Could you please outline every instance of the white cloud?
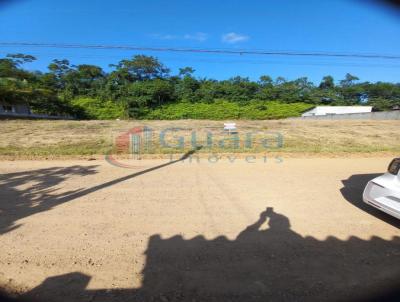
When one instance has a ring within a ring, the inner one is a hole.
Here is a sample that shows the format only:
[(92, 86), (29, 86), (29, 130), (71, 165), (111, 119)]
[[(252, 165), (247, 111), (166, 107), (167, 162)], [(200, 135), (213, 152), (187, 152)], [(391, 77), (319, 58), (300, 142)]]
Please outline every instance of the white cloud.
[(151, 36), (157, 39), (164, 40), (174, 40), (179, 39), (179, 36), (175, 35), (167, 34), (155, 34), (151, 35)]
[(197, 41), (202, 42), (206, 41), (208, 38), (208, 34), (202, 32), (198, 32), (194, 34), (185, 34), (183, 37), (184, 39), (189, 40), (193, 40)]
[(182, 35), (166, 34), (152, 34), (151, 36), (156, 39), (163, 40), (192, 40), (200, 42), (203, 42), (207, 40), (208, 38), (208, 34), (202, 32), (198, 32), (196, 33), (190, 33)]
[(232, 44), (246, 41), (250, 39), (250, 37), (246, 35), (240, 34), (233, 32), (232, 32), (222, 35), (222, 40), (223, 42)]

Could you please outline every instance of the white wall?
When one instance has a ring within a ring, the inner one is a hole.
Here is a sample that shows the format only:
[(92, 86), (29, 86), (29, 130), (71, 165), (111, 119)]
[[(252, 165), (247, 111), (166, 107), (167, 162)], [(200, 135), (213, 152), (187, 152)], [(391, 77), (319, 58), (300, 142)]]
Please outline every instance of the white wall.
[(321, 115), (309, 116), (305, 116), (294, 118), (288, 118), (290, 119), (313, 120), (400, 120), (400, 110), (395, 110), (397, 111), (379, 112), (356, 113), (344, 114)]
[(309, 116), (318, 116), (332, 114), (344, 114), (361, 113), (365, 113), (372, 112), (372, 106), (318, 106), (313, 109), (301, 115), (304, 117)]

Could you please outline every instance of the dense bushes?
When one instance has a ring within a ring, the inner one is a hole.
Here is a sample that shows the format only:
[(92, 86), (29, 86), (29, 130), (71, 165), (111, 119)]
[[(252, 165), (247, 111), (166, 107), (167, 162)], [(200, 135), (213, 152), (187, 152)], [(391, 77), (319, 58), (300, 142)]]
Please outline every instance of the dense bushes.
[[(171, 103), (160, 107), (153, 110), (149, 109), (142, 111), (138, 114), (137, 118), (142, 119), (158, 119), (162, 120), (189, 119), (208, 119), (215, 120), (238, 119), (277, 119), (298, 116), (303, 112), (313, 107), (313, 105), (302, 103), (295, 103), (287, 104), (274, 101), (267, 101), (269, 102), (255, 100), (251, 101), (244, 105), (226, 100), (219, 99), (211, 103), (195, 103), (187, 102)], [(101, 120), (122, 118), (126, 117), (127, 111), (124, 105), (109, 101), (101, 101), (100, 99), (88, 98), (78, 98), (71, 101), (75, 113), (79, 118), (90, 119), (103, 119)]]
[[(138, 112), (136, 117), (140, 119), (154, 119), (165, 120), (188, 119), (208, 119), (215, 120), (238, 119), (277, 119), (298, 116), (303, 112), (313, 107), (313, 105), (302, 103), (295, 103), (287, 104), (274, 101), (267, 101), (269, 102), (255, 100), (251, 101), (244, 105), (234, 102), (220, 99), (210, 103), (195, 103), (187, 102), (171, 103), (152, 110), (148, 109)], [(126, 118), (128, 113), (124, 104), (92, 98), (78, 98), (71, 101), (71, 105), (76, 116), (83, 119), (98, 119), (102, 120), (122, 118)]]
[(284, 118), (300, 116), (304, 112), (314, 107), (314, 105), (298, 102), (288, 104), (284, 103), (271, 101), (269, 102), (257, 101), (253, 101), (248, 105), (241, 108), (241, 113), (240, 118), (247, 119), (280, 119)]
[(166, 105), (149, 112), (140, 117), (146, 119), (165, 119), (169, 120), (180, 119), (210, 119), (214, 120), (237, 119), (277, 119), (298, 116), (303, 112), (313, 107), (313, 105), (302, 103), (296, 103), (286, 104), (274, 101), (264, 102), (266, 101), (252, 101), (245, 105), (224, 100), (218, 100), (212, 103), (193, 103), (185, 102)]
[(102, 101), (101, 99), (91, 98), (78, 98), (71, 101), (72, 108), (74, 111), (76, 116), (83, 119), (97, 119), (104, 120), (122, 118), (126, 118), (126, 110), (124, 105), (116, 102), (110, 101)]

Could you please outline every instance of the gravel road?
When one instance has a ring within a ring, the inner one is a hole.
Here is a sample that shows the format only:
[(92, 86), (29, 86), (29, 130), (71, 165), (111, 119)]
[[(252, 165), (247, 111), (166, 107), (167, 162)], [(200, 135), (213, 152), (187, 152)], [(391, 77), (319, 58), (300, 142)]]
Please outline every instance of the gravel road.
[(298, 301), (326, 301), (349, 300), (373, 295), (387, 288), (400, 286), (400, 222), (363, 204), (361, 200), (362, 189), (366, 182), (385, 170), (391, 158), (322, 158), (306, 159), (260, 158), (223, 158), (216, 161), (201, 157), (200, 162), (155, 160), (131, 161), (132, 169), (116, 167), (101, 160), (85, 161), (0, 161), (0, 283), (10, 293), (38, 301)]

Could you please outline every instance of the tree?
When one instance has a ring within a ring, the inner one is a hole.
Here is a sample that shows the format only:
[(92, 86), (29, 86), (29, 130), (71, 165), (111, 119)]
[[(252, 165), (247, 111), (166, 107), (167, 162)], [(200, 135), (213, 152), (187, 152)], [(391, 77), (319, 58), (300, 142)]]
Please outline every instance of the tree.
[(22, 80), (25, 79), (32, 78), (34, 75), (31, 73), (21, 69), (21, 67), (24, 63), (28, 63), (32, 62), (37, 59), (34, 56), (22, 54), (6, 54), (6, 58), (0, 59), (0, 77), (14, 78)]
[(157, 79), (139, 82), (135, 82), (129, 85), (128, 90), (128, 96), (126, 97), (126, 101), (128, 105), (128, 111), (131, 117), (138, 117), (142, 111), (145, 111), (150, 108), (154, 108), (162, 105), (172, 100), (174, 93), (174, 88), (168, 80)]
[(116, 69), (115, 73), (120, 80), (129, 82), (140, 81), (155, 79), (159, 78), (160, 79), (167, 77), (170, 70), (164, 66), (157, 58), (150, 56), (140, 55), (136, 55), (130, 60), (122, 60), (116, 65), (110, 65), (117, 68)]
[(50, 72), (54, 74), (58, 77), (60, 78), (73, 69), (71, 68), (70, 63), (67, 59), (60, 60), (56, 59), (54, 60), (53, 60), (51, 64), (49, 64), (48, 68)]
[(333, 89), (335, 86), (334, 82), (334, 78), (332, 76), (328, 75), (329, 76), (324, 76), (319, 86), (320, 89), (329, 90), (329, 89)]
[(103, 84), (104, 74), (103, 70), (99, 66), (83, 64), (76, 67), (76, 71), (68, 75), (67, 78), (71, 78), (70, 81), (74, 83), (76, 87), (78, 95), (86, 95), (95, 96), (100, 89), (101, 85)]
[(400, 101), (395, 101), (379, 97), (377, 98), (370, 98), (367, 103), (368, 105), (373, 106), (374, 110), (381, 111), (390, 110), (396, 105), (400, 105)]
[(192, 77), (192, 76), (195, 71), (192, 67), (186, 67), (182, 68), (179, 68), (179, 76), (182, 77)]
[(285, 83), (286, 81), (287, 80), (283, 77), (279, 76), (280, 77), (277, 77), (275, 81), (275, 85), (280, 85)]
[(83, 65), (79, 65), (77, 66), (78, 76), (79, 76), (81, 80), (87, 80), (92, 82), (93, 81), (97, 79), (102, 78), (104, 74), (102, 69), (99, 67), (94, 65), (90, 65), (84, 64)]
[(359, 78), (355, 76), (350, 74), (351, 73), (347, 73), (344, 80), (341, 80), (340, 83), (342, 87), (349, 87), (355, 84), (354, 83), (354, 82), (359, 80)]
[(66, 59), (60, 60), (56, 59), (52, 61), (52, 62), (48, 67), (50, 73), (51, 74), (47, 77), (49, 82), (53, 82), (55, 85), (54, 89), (60, 90), (65, 89), (66, 85), (66, 75), (72, 71), (73, 70), (71, 66), (70, 67), (70, 62)]
[(2, 58), (4, 59), (0, 59), (0, 77), (3, 78), (14, 78), (18, 77), (19, 71), (17, 67), (17, 64), (12, 60), (8, 58)]
[(36, 57), (29, 55), (19, 53), (17, 54), (7, 54), (7, 56), (6, 57), (14, 62), (17, 67), (26, 63), (30, 63), (36, 60)]
[(259, 80), (259, 84), (263, 87), (272, 87), (273, 85), (273, 81), (271, 77), (267, 75), (264, 75), (260, 76)]

